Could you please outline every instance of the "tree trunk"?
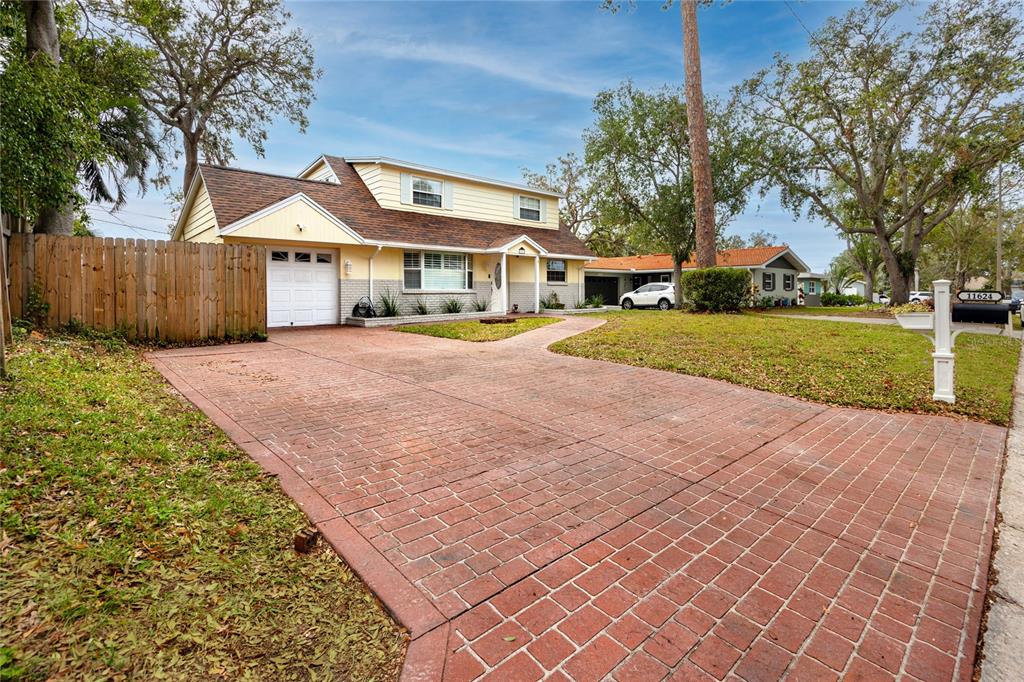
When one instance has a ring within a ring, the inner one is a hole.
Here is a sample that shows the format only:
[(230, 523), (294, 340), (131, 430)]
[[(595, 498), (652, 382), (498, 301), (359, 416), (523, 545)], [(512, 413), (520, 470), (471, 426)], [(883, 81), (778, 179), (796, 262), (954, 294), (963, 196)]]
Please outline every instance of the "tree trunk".
[(186, 193), (188, 192), (191, 181), (198, 167), (198, 139), (184, 135), (185, 166), (184, 170), (182, 192), (182, 201), (184, 202)]
[(682, 260), (677, 252), (673, 256), (673, 262), (672, 279), (675, 295), (675, 308), (678, 310), (682, 310), (683, 306), (683, 298), (681, 288), (681, 266)]
[(910, 281), (913, 273), (907, 274), (902, 268), (896, 253), (887, 239), (876, 235), (891, 288), (890, 299), (890, 304), (904, 304), (909, 301)]
[[(59, 35), (55, 20), (53, 0), (26, 0), (23, 4), (26, 23), (26, 57), (31, 60), (40, 53), (46, 55), (55, 66), (61, 62), (60, 52)], [(36, 218), (33, 228), (34, 232), (50, 234), (72, 235), (74, 220), (74, 208), (70, 203), (60, 207), (43, 209)]]
[(868, 303), (874, 303), (874, 272), (865, 271), (863, 272), (865, 279), (865, 297)]
[(26, 55), (30, 60), (38, 53), (46, 54), (54, 63), (60, 63), (60, 53), (59, 36), (55, 21), (53, 0), (24, 0), (23, 5), (26, 22)]
[(684, 55), (685, 89), (696, 218), (696, 240), (695, 257), (697, 268), (716, 266), (715, 217), (707, 131), (702, 90), (699, 41), (696, 8), (697, 0), (680, 0)]

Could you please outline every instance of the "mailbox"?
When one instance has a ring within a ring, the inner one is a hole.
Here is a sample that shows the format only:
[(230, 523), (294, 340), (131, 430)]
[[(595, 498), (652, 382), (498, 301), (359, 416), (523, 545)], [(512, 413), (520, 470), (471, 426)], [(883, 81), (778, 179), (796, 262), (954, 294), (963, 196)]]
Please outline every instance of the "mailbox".
[(952, 305), (952, 321), (963, 323), (977, 323), (1007, 325), (1008, 317), (1011, 305), (1002, 303), (958, 303)]

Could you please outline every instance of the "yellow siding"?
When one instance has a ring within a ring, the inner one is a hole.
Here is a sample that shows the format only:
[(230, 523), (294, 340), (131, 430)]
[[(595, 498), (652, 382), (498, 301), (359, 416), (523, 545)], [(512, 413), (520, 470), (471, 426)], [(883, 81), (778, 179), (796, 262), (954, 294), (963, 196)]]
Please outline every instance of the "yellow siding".
[(538, 255), (539, 252), (527, 241), (520, 239), (509, 246), (506, 252), (512, 255), (518, 255), (520, 248), (523, 248), (527, 256), (533, 256)]
[[(304, 242), (331, 244), (355, 244), (359, 243), (351, 235), (334, 224), (321, 213), (303, 201), (297, 201), (260, 218), (230, 233), (231, 237), (240, 238), (291, 240), (298, 240)], [(303, 224), (303, 229), (299, 231), (298, 224)]]
[(185, 221), (182, 232), (182, 241), (203, 242), (215, 242), (220, 240), (216, 234), (217, 223), (210, 198), (205, 183), (200, 179), (196, 195), (188, 208), (188, 215)]
[(325, 160), (321, 160), (298, 177), (304, 179), (327, 182), (338, 183), (337, 178), (330, 166)]
[[(510, 255), (507, 260), (509, 275), (509, 281), (516, 282), (534, 282), (534, 257), (516, 257)], [(577, 284), (580, 280), (580, 269), (586, 262), (581, 260), (566, 260), (567, 276), (567, 284)], [(546, 282), (547, 258), (540, 258), (540, 282)]]
[[(383, 208), (439, 215), (446, 215), (477, 220), (534, 227), (558, 229), (558, 202), (556, 198), (538, 195), (457, 178), (447, 178), (443, 175), (418, 173), (380, 164), (354, 164), (355, 169)], [(434, 208), (401, 203), (401, 176), (405, 172), (422, 178), (452, 182), (452, 209)], [(533, 196), (545, 203), (545, 222), (538, 222), (518, 219), (513, 201), (517, 194)]]

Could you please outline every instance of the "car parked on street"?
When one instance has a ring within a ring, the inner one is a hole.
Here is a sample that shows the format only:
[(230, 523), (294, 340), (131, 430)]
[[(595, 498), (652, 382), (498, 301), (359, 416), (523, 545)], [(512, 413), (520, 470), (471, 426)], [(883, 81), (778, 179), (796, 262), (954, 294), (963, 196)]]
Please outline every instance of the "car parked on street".
[(622, 295), (619, 300), (620, 306), (625, 310), (642, 307), (656, 307), (662, 310), (667, 310), (675, 305), (675, 292), (673, 283), (649, 283)]
[(911, 291), (909, 294), (909, 302), (914, 303), (923, 303), (927, 301), (931, 301), (933, 299), (933, 295), (931, 291)]

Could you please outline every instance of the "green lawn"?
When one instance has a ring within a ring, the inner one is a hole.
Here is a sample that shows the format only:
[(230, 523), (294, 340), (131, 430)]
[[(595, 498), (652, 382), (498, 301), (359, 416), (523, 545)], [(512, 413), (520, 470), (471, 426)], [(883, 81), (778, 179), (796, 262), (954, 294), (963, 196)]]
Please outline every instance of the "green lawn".
[(397, 680), (407, 638), (362, 583), (327, 547), (303, 556), (291, 549), (293, 534), (308, 522), (277, 484), (193, 407), (184, 405), (134, 348), (115, 342), (55, 337), (18, 341), (11, 359), (12, 380), (0, 383), (0, 643), (0, 679), (230, 679), (277, 680), (336, 679)]
[(475, 342), (495, 341), (511, 337), (550, 324), (561, 321), (557, 318), (549, 317), (522, 317), (512, 323), (486, 324), (476, 320), (430, 324), (414, 324), (395, 327), (396, 331)]
[(654, 311), (624, 311), (595, 314), (609, 321), (595, 330), (557, 342), (551, 348), (556, 352), (725, 380), (741, 385), (832, 404), (918, 412), (953, 413), (1002, 425), (1008, 424), (1020, 341), (1003, 337), (962, 334), (956, 341), (956, 405), (931, 401), (932, 375), (931, 343), (927, 338), (895, 327), (814, 320), (776, 318), (753, 314), (729, 315), (703, 315)]

